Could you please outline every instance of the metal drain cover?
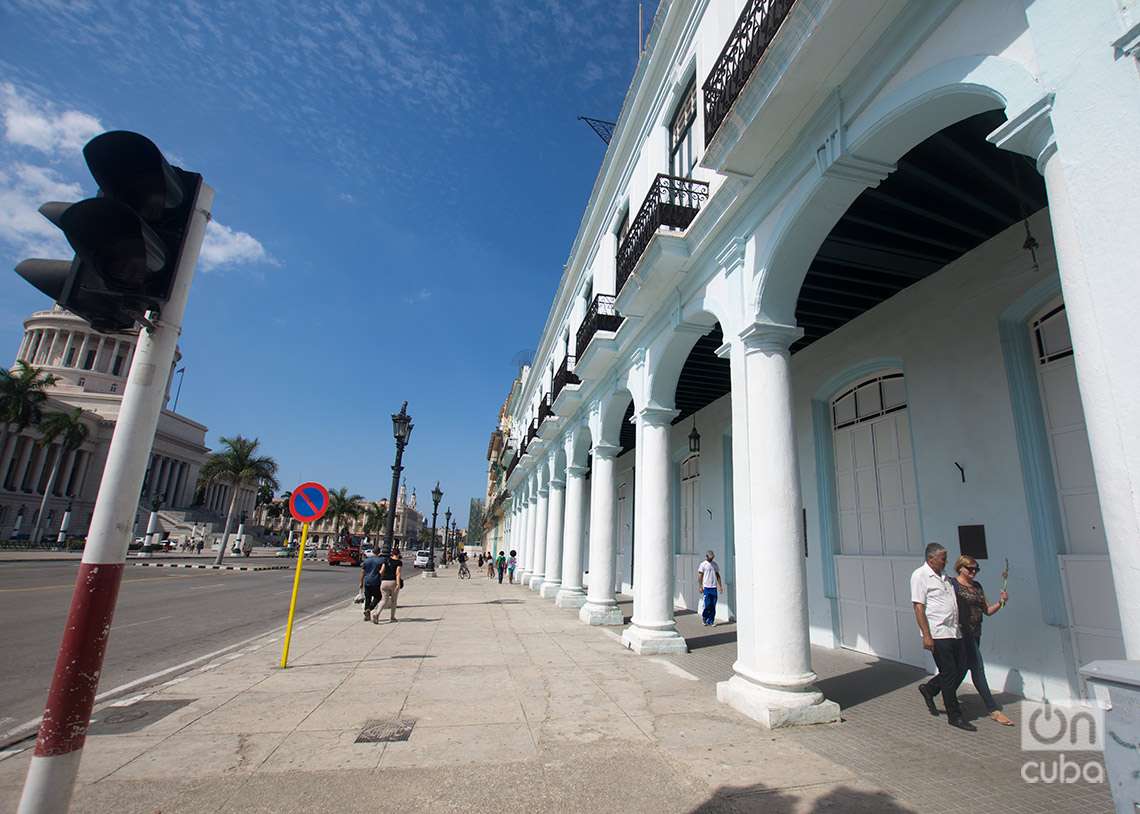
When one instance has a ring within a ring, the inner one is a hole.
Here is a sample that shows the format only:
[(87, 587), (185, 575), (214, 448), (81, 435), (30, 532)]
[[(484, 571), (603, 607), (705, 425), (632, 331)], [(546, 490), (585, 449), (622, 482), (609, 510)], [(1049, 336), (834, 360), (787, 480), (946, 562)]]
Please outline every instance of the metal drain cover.
[(415, 719), (398, 720), (368, 720), (354, 743), (371, 743), (402, 742), (408, 740), (415, 724)]

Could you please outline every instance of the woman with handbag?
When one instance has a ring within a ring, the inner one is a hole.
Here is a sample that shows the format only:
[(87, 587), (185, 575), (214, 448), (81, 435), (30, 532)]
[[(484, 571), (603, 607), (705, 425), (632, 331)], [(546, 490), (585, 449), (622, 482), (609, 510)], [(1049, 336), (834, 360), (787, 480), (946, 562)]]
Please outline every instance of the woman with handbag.
[(390, 609), (390, 622), (395, 622), (399, 589), (403, 586), (402, 573), (402, 562), (398, 549), (393, 548), (391, 554), (385, 559), (380, 571), (380, 594), (382, 598), (381, 603), (372, 616), (373, 623), (378, 625), (381, 612), (386, 608)]

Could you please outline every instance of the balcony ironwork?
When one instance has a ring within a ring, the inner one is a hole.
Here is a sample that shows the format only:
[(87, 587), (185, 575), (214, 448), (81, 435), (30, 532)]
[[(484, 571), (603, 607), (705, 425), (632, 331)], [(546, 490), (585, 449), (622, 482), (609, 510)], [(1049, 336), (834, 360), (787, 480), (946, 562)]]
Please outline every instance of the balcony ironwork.
[(703, 86), (705, 117), (705, 145), (710, 143), (786, 17), (795, 0), (748, 0), (734, 28)]
[(536, 417), (531, 420), (528, 431), (526, 441), (528, 447), (537, 435), (540, 422), (539, 418)]
[(663, 226), (679, 229), (687, 228), (699, 211), (701, 205), (708, 197), (709, 185), (704, 182), (658, 173), (636, 217), (625, 236), (618, 250), (617, 256), (616, 291), (620, 293), (657, 230)]
[(552, 401), (551, 394), (547, 393), (539, 403), (537, 419), (537, 424), (541, 425), (547, 418), (552, 416), (553, 412), (551, 406)]
[(573, 371), (573, 364), (575, 357), (568, 354), (563, 359), (558, 369), (553, 378), (552, 387), (552, 403), (557, 400), (558, 396), (565, 386), (572, 384), (577, 385), (581, 383), (580, 379)]
[(598, 294), (590, 305), (577, 332), (576, 339), (576, 358), (581, 358), (592, 339), (598, 330), (603, 330), (616, 332), (624, 319), (616, 310), (616, 297), (612, 295)]
[[(504, 482), (509, 481), (512, 474), (521, 459), (521, 451), (520, 455), (513, 459), (507, 468), (504, 480)], [(525, 442), (522, 447), (522, 451), (525, 451)]]

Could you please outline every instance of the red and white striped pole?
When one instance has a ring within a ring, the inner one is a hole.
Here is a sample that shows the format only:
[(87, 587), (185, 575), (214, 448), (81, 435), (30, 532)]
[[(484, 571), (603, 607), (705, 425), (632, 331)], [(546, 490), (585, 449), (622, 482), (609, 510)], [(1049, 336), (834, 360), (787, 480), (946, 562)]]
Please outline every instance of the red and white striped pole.
[(170, 297), (153, 329), (141, 329), (109, 451), (36, 744), (17, 814), (58, 814), (68, 809), (95, 699), (143, 479), (166, 392), (166, 382), (174, 357), (190, 286), (213, 201), (214, 191), (203, 182), (198, 192)]

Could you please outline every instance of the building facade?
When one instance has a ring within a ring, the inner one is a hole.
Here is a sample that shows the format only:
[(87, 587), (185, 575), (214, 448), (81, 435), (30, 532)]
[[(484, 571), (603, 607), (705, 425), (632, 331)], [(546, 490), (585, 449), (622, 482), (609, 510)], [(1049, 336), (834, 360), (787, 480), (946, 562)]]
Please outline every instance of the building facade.
[[(55, 540), (66, 511), (71, 508), (69, 535), (79, 537), (86, 535), (137, 341), (137, 332), (110, 335), (94, 332), (87, 322), (58, 307), (32, 314), (25, 322), (25, 331), (16, 358), (58, 378), (49, 391), (44, 413), (80, 408), (89, 433), (84, 445), (64, 458), (45, 511), (43, 539)], [(208, 453), (205, 443), (206, 427), (167, 408), (161, 413), (139, 506), (149, 509), (155, 503), (166, 509), (187, 509), (194, 501), (198, 472)], [(31, 426), (18, 435), (8, 436), (0, 452), (0, 540), (31, 532), (56, 456), (62, 453), (58, 446), (42, 446), (37, 428)], [(168, 374), (167, 403), (178, 357)]]
[(1099, 658), (1140, 658), (1140, 393), (1130, 341), (1140, 282), (1136, 274), (1140, 115), (1137, 12), (1133, 2), (1040, 0), (724, 0), (662, 0), (591, 195), (531, 367), (510, 396), (503, 464), (509, 501), (495, 531), (520, 553), (524, 583), (591, 624), (623, 624), (614, 592), (632, 593), (633, 615), (622, 641), (639, 654), (684, 651), (673, 611), (698, 605), (695, 568), (709, 548), (722, 566), (728, 594), (718, 612), (737, 621), (737, 661), (717, 697), (767, 726), (838, 719), (839, 708), (814, 687), (810, 645), (848, 648), (929, 668), (911, 608), (907, 579), (931, 541), (980, 559), (983, 585), (995, 596), (1006, 572), (1011, 599), (982, 643), (992, 685), (1031, 698), (1077, 697), (1083, 692), (1078, 666)]

